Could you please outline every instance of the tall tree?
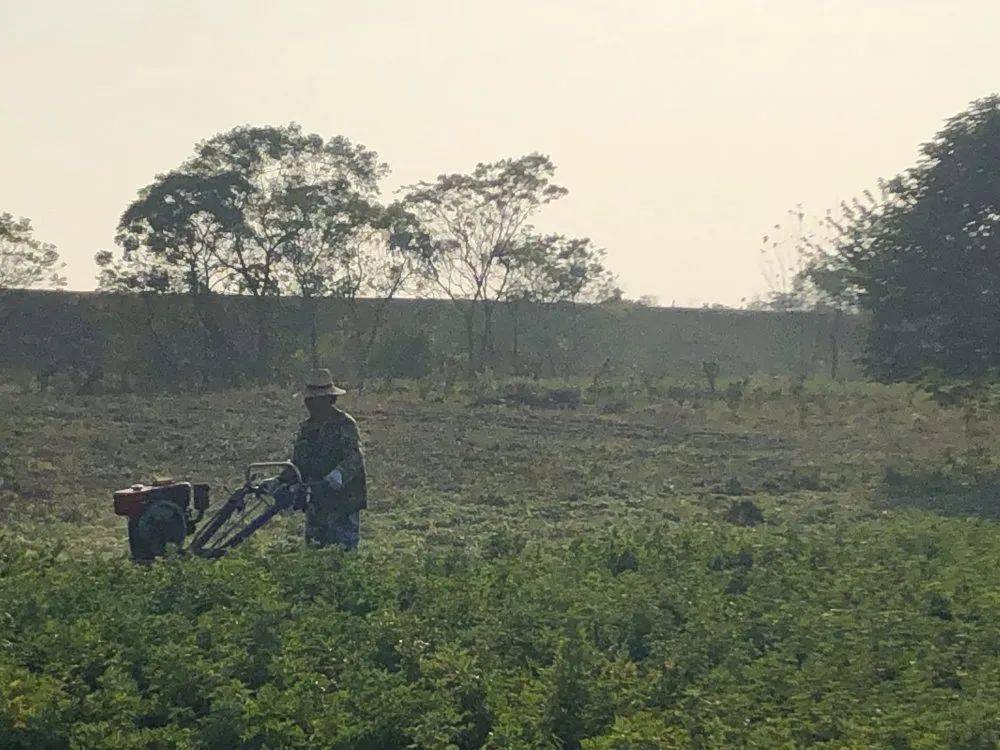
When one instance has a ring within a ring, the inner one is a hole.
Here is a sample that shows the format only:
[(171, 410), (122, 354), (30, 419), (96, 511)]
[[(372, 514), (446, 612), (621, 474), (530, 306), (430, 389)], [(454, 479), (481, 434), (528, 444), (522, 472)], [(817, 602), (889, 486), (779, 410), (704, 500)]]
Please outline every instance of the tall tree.
[(432, 290), (443, 294), (454, 303), (463, 320), (470, 366), (486, 364), (494, 352), (494, 304), (507, 296), (518, 254), (525, 246), (531, 219), (542, 206), (565, 195), (567, 190), (551, 182), (556, 168), (546, 155), (531, 154), (518, 158), (478, 164), (471, 173), (442, 175), (432, 182), (421, 182), (407, 187), (403, 202), (418, 220), (429, 241), (430, 251), (423, 256), (419, 271)]
[[(242, 195), (250, 189), (248, 183), (236, 172), (206, 175), (185, 171), (176, 171), (157, 177), (153, 183), (139, 192), (139, 196), (123, 213), (118, 226), (117, 242), (123, 249), (125, 262), (136, 272), (131, 283), (141, 284), (145, 282), (176, 291), (185, 290), (192, 294), (205, 294), (231, 288), (232, 273), (224, 262), (225, 242), (238, 228), (242, 220), (239, 204)], [(118, 274), (126, 273), (128, 268), (118, 268)]]
[[(614, 276), (604, 265), (605, 250), (596, 247), (588, 238), (570, 238), (556, 234), (543, 235), (528, 235), (514, 258), (512, 279), (506, 294), (512, 325), (512, 358), (515, 371), (520, 367), (520, 335), (524, 311), (530, 307), (566, 306), (570, 322), (569, 345), (575, 356), (579, 347), (581, 303), (597, 303), (621, 297)], [(544, 346), (551, 372), (556, 374), (555, 352), (563, 346), (553, 328), (553, 315), (542, 314), (538, 326), (546, 340)]]
[(25, 218), (17, 219), (9, 213), (0, 213), (0, 290), (13, 289), (26, 289), (47, 285), (55, 287), (65, 286), (65, 280), (60, 273), (64, 266), (60, 261), (58, 251), (54, 245), (38, 240), (34, 235), (30, 220)]
[(911, 378), (931, 369), (953, 376), (975, 377), (1000, 367), (1000, 97), (995, 95), (977, 101), (952, 119), (921, 151), (917, 165), (883, 185), (883, 195), (857, 203), (841, 227), (833, 252), (817, 267), (814, 278), (871, 313), (866, 358), (869, 371), (878, 378), (890, 380)]
[(119, 240), (134, 279), (169, 289), (185, 288), (189, 294), (205, 296), (220, 292), (244, 294), (255, 298), (256, 376), (267, 377), (273, 361), (269, 300), (296, 286), (295, 266), (303, 246), (303, 237), (330, 220), (332, 213), (363, 199), (377, 197), (378, 181), (388, 170), (375, 153), (340, 136), (325, 141), (293, 124), (282, 127), (239, 127), (198, 144), (194, 156), (172, 172), (158, 177), (123, 214), (119, 227)]
[(289, 273), (292, 287), (302, 298), (310, 331), (310, 355), (314, 364), (318, 363), (317, 320), (317, 302), (324, 297), (342, 301), (347, 314), (341, 321), (340, 328), (347, 336), (357, 372), (363, 376), (373, 347), (382, 329), (389, 303), (406, 289), (413, 277), (415, 266), (413, 254), (422, 251), (425, 245), (417, 243), (414, 221), (398, 203), (387, 208), (366, 196), (346, 191), (324, 195), (311, 213), (310, 226), (298, 237), (289, 255)]
[(38, 240), (34, 235), (30, 220), (26, 218), (16, 218), (8, 213), (0, 213), (0, 304), (0, 331), (4, 330), (15, 314), (16, 306), (12, 303), (13, 291), (45, 286), (60, 287), (66, 283), (61, 273), (64, 266), (54, 245)]
[(570, 238), (560, 234), (532, 235), (527, 236), (515, 258), (513, 279), (510, 287), (512, 296), (520, 296), (539, 303), (592, 303), (601, 302), (619, 295), (614, 275), (604, 266), (605, 251), (597, 246), (588, 238)]

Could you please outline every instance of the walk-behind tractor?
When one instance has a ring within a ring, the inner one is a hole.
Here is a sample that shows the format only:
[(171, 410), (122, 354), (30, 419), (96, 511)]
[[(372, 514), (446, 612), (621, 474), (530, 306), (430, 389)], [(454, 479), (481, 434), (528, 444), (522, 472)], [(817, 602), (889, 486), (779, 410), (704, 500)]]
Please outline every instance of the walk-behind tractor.
[[(199, 524), (209, 508), (209, 485), (167, 480), (154, 482), (150, 485), (137, 484), (113, 494), (114, 512), (128, 519), (129, 546), (132, 558), (137, 561), (149, 561), (164, 554), (172, 545), (183, 553), (209, 558), (219, 557), (246, 540), (280, 512), (293, 509), (304, 510), (309, 500), (311, 486), (302, 482), (300, 470), (289, 461), (252, 463), (247, 467), (244, 484), (199, 528)], [(287, 483), (261, 478), (259, 471), (281, 469), (283, 477), (295, 477)], [(189, 535), (192, 539), (184, 546)]]

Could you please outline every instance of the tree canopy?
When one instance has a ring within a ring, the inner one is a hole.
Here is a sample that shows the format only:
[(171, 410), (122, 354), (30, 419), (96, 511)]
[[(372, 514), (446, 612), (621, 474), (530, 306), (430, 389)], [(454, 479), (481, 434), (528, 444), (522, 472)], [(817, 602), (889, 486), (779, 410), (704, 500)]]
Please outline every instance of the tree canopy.
[[(193, 156), (143, 189), (120, 217), (117, 240), (123, 254), (98, 253), (102, 289), (186, 294), (214, 349), (225, 348), (223, 329), (209, 318), (216, 294), (246, 295), (257, 300), (258, 360), (265, 371), (270, 356), (266, 299), (287, 294), (298, 296), (310, 333), (310, 357), (318, 360), (317, 298), (334, 297), (346, 302), (338, 322), (362, 371), (378, 337), (387, 303), (404, 292), (450, 298), (465, 324), (469, 365), (487, 366), (495, 353), (494, 304), (507, 300), (539, 302), (590, 302), (616, 295), (612, 277), (603, 266), (604, 253), (588, 240), (537, 234), (530, 223), (543, 206), (566, 195), (566, 189), (554, 183), (555, 166), (547, 156), (536, 154), (479, 164), (469, 173), (448, 174), (403, 188), (403, 198), (387, 207), (380, 201), (379, 182), (389, 171), (376, 153), (341, 136), (325, 140), (292, 124), (281, 127), (239, 127), (197, 144)], [(362, 316), (357, 301), (366, 298), (378, 301)]]
[(589, 238), (571, 238), (557, 234), (543, 235), (527, 235), (513, 263), (514, 274), (507, 293), (507, 298), (541, 303), (582, 302), (598, 303), (619, 297), (621, 293), (616, 285), (614, 276), (604, 267), (605, 251), (595, 246)]
[(142, 272), (162, 286), (194, 292), (219, 291), (245, 293), (256, 297), (273, 296), (303, 280), (298, 267), (307, 235), (312, 243), (319, 237), (329, 244), (368, 220), (375, 210), (370, 205), (378, 196), (378, 181), (388, 170), (375, 153), (340, 136), (325, 141), (293, 124), (281, 127), (239, 127), (196, 145), (195, 155), (173, 171), (157, 177), (124, 212), (120, 221), (118, 241), (132, 270)]
[[(217, 292), (252, 296), (257, 300), (257, 360), (263, 375), (270, 362), (270, 307), (263, 300), (288, 293), (300, 295), (312, 323), (312, 359), (316, 359), (315, 306), (308, 301), (320, 296), (355, 296), (371, 290), (391, 297), (401, 285), (401, 253), (389, 246), (390, 213), (379, 202), (379, 181), (389, 170), (376, 153), (339, 135), (327, 140), (291, 124), (286, 126), (239, 127), (198, 144), (192, 157), (172, 171), (157, 177), (121, 215), (117, 239), (124, 252), (120, 263), (109, 253), (98, 254), (102, 288), (186, 293), (202, 298)], [(207, 319), (204, 301), (197, 308), (200, 319), (216, 341), (221, 340), (218, 326)]]
[(410, 185), (402, 202), (417, 221), (426, 249), (420, 256), (419, 272), (430, 288), (455, 302), (465, 324), (469, 364), (486, 365), (494, 352), (494, 304), (503, 300), (527, 300), (539, 302), (582, 301), (588, 291), (611, 281), (602, 264), (603, 253), (592, 246), (589, 240), (571, 240), (559, 235), (539, 236), (529, 224), (543, 206), (566, 195), (567, 190), (553, 182), (555, 166), (546, 155), (533, 154), (477, 165), (471, 173), (442, 175), (434, 181)]
[(34, 235), (30, 220), (26, 218), (15, 218), (11, 213), (0, 213), (0, 289), (24, 289), (47, 285), (59, 287), (64, 285), (65, 281), (60, 273), (64, 265), (60, 262), (58, 251), (54, 245), (38, 240)]
[(884, 380), (910, 379), (931, 371), (957, 377), (978, 377), (1000, 367), (1000, 97), (992, 96), (973, 102), (969, 108), (949, 120), (943, 129), (920, 149), (920, 159), (913, 168), (880, 185), (880, 191), (844, 206), (842, 221), (836, 222), (837, 236), (831, 250), (816, 259), (807, 273), (816, 285), (845, 304), (854, 304), (871, 314), (866, 362), (870, 374)]

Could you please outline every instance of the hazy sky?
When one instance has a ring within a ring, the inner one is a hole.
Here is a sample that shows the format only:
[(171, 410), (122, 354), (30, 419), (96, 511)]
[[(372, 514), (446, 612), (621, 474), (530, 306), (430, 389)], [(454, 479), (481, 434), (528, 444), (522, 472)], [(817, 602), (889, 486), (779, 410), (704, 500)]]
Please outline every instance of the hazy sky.
[(114, 224), (137, 190), (187, 157), (195, 142), (237, 125), (297, 123), (324, 136), (342, 134), (378, 151), (394, 170), (384, 189), (499, 158), (538, 151), (551, 155), (569, 195), (541, 215), (539, 228), (590, 237), (608, 250), (608, 261), (630, 295), (653, 294), (664, 304), (729, 303), (762, 291), (759, 239), (798, 202), (817, 214), (913, 163), (918, 146), (972, 99), (1000, 90), (1000, 4), (993, 0), (720, 0), (590, 2), (583, 0), (305, 0), (293, 1), (0, 0), (0, 210), (31, 217), (40, 238), (57, 243), (69, 265), (71, 288), (93, 288), (93, 252), (113, 246)]

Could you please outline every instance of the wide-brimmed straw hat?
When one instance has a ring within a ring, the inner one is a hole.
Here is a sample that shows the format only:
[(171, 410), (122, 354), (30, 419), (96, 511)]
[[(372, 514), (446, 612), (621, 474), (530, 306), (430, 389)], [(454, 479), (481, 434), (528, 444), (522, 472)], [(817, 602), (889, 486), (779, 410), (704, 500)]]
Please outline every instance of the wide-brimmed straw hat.
[(330, 371), (327, 369), (316, 369), (311, 375), (307, 382), (304, 395), (306, 399), (321, 396), (336, 396), (343, 395), (347, 392), (334, 384)]

